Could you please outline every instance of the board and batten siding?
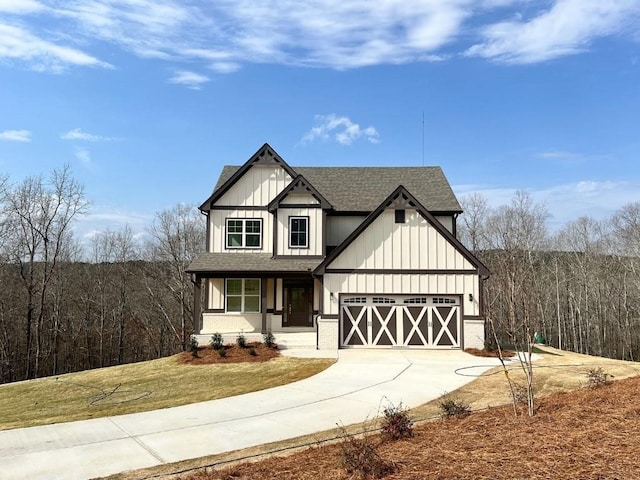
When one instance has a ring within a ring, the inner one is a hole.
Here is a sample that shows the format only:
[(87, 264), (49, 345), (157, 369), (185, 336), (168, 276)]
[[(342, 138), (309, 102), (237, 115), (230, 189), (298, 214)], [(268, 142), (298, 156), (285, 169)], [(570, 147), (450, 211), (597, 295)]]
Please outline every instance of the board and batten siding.
[(312, 196), (314, 195), (303, 193), (289, 193), (280, 203), (280, 205), (284, 204), (295, 205), (318, 205), (319, 203), (317, 199)]
[[(323, 315), (337, 315), (339, 311), (339, 294), (379, 294), (383, 295), (404, 294), (429, 295), (462, 295), (463, 312), (465, 317), (479, 315), (479, 276), (473, 273), (465, 274), (461, 273), (443, 274), (403, 274), (355, 273), (326, 273), (323, 278)], [(473, 295), (471, 300), (469, 294)]]
[[(323, 232), (323, 211), (319, 208), (279, 208), (277, 211), (277, 255), (314, 256), (318, 256), (323, 254), (322, 238)], [(289, 217), (308, 217), (308, 248), (289, 248)]]
[(290, 176), (282, 167), (275, 165), (257, 165), (252, 167), (242, 175), (233, 186), (216, 201), (216, 206), (230, 206), (234, 207), (249, 206), (265, 206), (283, 190), (292, 180)]
[[(228, 210), (211, 210), (209, 216), (209, 236), (207, 248), (209, 252), (218, 253), (272, 253), (273, 238), (272, 234), (273, 222), (273, 216), (266, 210), (253, 210), (232, 209)], [(262, 231), (261, 248), (235, 249), (226, 249), (226, 218), (262, 219)]]
[(326, 269), (394, 269), (417, 270), (475, 270), (474, 266), (439, 232), (415, 210), (406, 209), (406, 223), (395, 223), (395, 210), (386, 210), (339, 255), (335, 260), (328, 265)]

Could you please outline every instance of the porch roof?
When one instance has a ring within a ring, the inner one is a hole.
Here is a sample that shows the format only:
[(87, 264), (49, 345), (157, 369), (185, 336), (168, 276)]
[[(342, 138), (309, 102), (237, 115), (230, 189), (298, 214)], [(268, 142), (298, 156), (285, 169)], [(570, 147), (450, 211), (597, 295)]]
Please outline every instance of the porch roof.
[(253, 272), (257, 273), (264, 272), (274, 273), (278, 272), (289, 273), (310, 273), (321, 263), (322, 259), (317, 257), (307, 259), (298, 257), (290, 258), (272, 257), (272, 254), (254, 253), (212, 253), (206, 252), (198, 255), (191, 263), (187, 269), (188, 273), (226, 273)]

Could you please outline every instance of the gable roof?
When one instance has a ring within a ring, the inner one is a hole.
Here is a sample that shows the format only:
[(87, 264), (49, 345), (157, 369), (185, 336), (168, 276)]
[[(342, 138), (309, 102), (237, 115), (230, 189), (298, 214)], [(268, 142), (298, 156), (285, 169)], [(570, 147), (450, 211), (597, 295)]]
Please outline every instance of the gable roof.
[(424, 207), (403, 185), (400, 185), (372, 212), (365, 219), (349, 236), (322, 261), (314, 271), (314, 275), (322, 275), (327, 267), (363, 232), (387, 209), (404, 208), (413, 208), (428, 222), (472, 264), (477, 268), (479, 274), (484, 275), (489, 275), (489, 269), (481, 262)]
[[(426, 166), (424, 167), (294, 167), (295, 172), (303, 176), (334, 208), (338, 212), (371, 212), (379, 205), (391, 191), (399, 185), (404, 185), (409, 191), (416, 192), (415, 196), (426, 209), (434, 213), (461, 213), (462, 209), (455, 196), (441, 168), (437, 166)], [(229, 179), (234, 178), (242, 167), (234, 166), (224, 166), (215, 189), (214, 194), (227, 183)]]
[(275, 210), (286, 197), (290, 194), (300, 194), (300, 193), (312, 195), (318, 202), (323, 209), (329, 209), (333, 208), (323, 195), (301, 175), (298, 175), (288, 186), (269, 203), (268, 208), (269, 212)]
[[(201, 210), (206, 210), (231, 188), (242, 175), (254, 165), (280, 165), (292, 178), (298, 175), (267, 142), (262, 146), (240, 167), (234, 167), (235, 171), (232, 172), (228, 170), (225, 175), (221, 174), (212, 194), (199, 208)], [(225, 173), (225, 167), (222, 172)]]

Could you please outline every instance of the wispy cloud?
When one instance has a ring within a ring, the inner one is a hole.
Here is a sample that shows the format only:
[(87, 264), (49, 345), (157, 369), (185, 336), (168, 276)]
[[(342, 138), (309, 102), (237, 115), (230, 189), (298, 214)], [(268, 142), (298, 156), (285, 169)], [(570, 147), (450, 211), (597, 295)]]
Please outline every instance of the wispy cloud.
[(550, 8), (529, 19), (519, 19), (500, 22), (482, 28), (482, 41), (467, 49), (467, 55), (493, 59), (500, 62), (525, 64), (541, 62), (567, 55), (579, 53), (589, 48), (591, 42), (597, 38), (635, 32), (640, 18), (640, 2), (636, 0), (556, 0)]
[(169, 79), (169, 83), (175, 84), (182, 85), (194, 90), (201, 90), (202, 85), (210, 81), (208, 77), (194, 72), (182, 70), (175, 73), (174, 76)]
[[(7, 12), (6, 19), (0, 20), (0, 58), (19, 60), (38, 70), (60, 71), (71, 66), (110, 67), (90, 52), (97, 46), (111, 45), (143, 58), (157, 58), (184, 65), (195, 65), (222, 74), (234, 72), (246, 64), (263, 63), (348, 69), (372, 65), (440, 61), (460, 53), (510, 63), (534, 63), (586, 50), (598, 38), (614, 35), (637, 39), (640, 0), (551, 0), (543, 2), (520, 0), (390, 0), (383, 2), (368, 2), (361, 0), (263, 0), (259, 2), (248, 0), (205, 2), (201, 0), (77, 0), (65, 2), (57, 0), (0, 0), (0, 12)], [(200, 78), (184, 84), (197, 89), (203, 84), (204, 75), (183, 71)], [(180, 81), (179, 71), (173, 78)]]
[(26, 62), (33, 70), (59, 73), (69, 66), (85, 66), (111, 68), (111, 65), (77, 49), (47, 41), (19, 26), (4, 24), (0, 23), (0, 58)]
[(4, 141), (27, 142), (31, 142), (31, 131), (27, 130), (7, 130), (0, 132), (0, 140)]
[(75, 149), (75, 156), (85, 167), (89, 167), (92, 165), (92, 161), (90, 153), (88, 149), (80, 147), (79, 147)]
[(536, 153), (534, 157), (545, 159), (549, 159), (554, 160), (552, 159), (565, 160), (573, 160), (581, 157), (581, 155), (576, 153), (566, 151), (556, 150), (550, 150), (548, 151), (544, 151)]
[(332, 138), (339, 143), (343, 145), (349, 145), (359, 138), (363, 138), (374, 144), (379, 142), (379, 135), (376, 129), (372, 126), (362, 128), (359, 124), (352, 122), (347, 116), (338, 116), (333, 113), (328, 115), (316, 115), (315, 119), (317, 124), (303, 136), (301, 143), (309, 143), (317, 139), (328, 140)]
[(83, 132), (81, 128), (76, 128), (64, 133), (60, 135), (60, 138), (64, 140), (85, 141), (93, 142), (104, 141), (114, 141), (119, 139), (115, 137), (110, 137), (92, 134), (85, 132)]

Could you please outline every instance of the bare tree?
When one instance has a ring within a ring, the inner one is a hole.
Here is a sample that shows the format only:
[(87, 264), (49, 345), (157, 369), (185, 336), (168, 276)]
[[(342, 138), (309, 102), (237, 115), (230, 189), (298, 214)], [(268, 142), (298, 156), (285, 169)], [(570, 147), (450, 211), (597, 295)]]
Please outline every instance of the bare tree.
[(475, 252), (488, 248), (487, 227), (487, 220), (491, 211), (488, 205), (487, 199), (484, 195), (477, 193), (473, 193), (461, 199), (461, 204), (464, 211), (461, 217), (462, 221), (459, 231), (460, 240), (469, 248)]

